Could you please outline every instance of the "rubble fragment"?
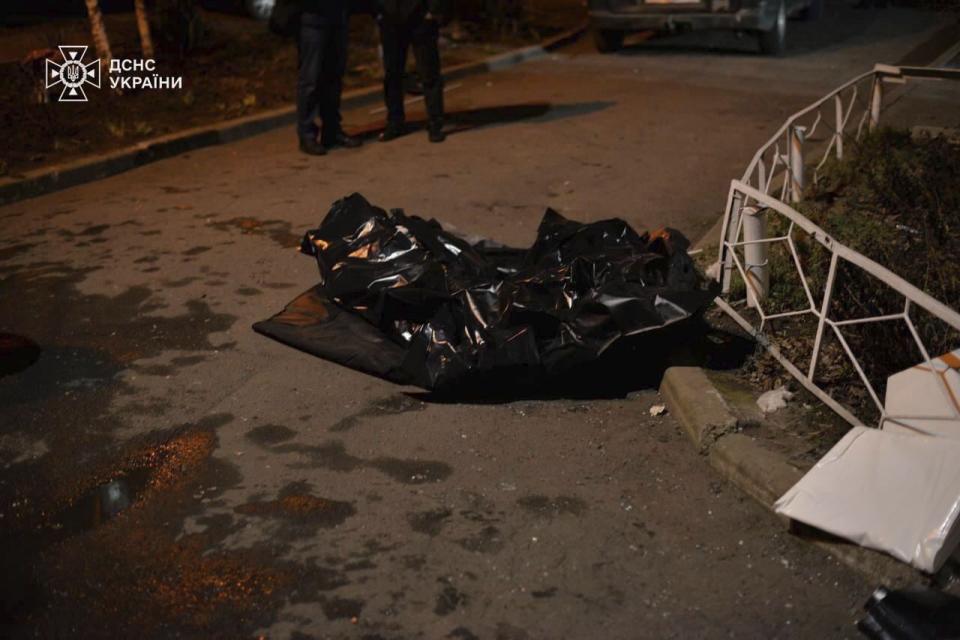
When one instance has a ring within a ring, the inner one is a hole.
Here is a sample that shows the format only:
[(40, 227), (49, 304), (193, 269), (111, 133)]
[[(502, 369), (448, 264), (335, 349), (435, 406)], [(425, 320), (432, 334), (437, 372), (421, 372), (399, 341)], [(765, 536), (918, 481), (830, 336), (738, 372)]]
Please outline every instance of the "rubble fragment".
[(667, 414), (667, 408), (665, 404), (656, 404), (650, 407), (649, 412), (650, 416), (654, 417), (658, 417)]
[(867, 427), (854, 427), (798, 482), (775, 503), (777, 513), (852, 541), (862, 546), (885, 552), (923, 571), (933, 573), (943, 565), (960, 541), (960, 528), (957, 521), (960, 509), (960, 467), (955, 463), (960, 457), (960, 442), (950, 439), (889, 432)]
[(771, 413), (777, 411), (786, 407), (788, 402), (794, 397), (794, 393), (790, 392), (784, 385), (777, 388), (763, 393), (756, 401), (758, 406), (763, 413)]

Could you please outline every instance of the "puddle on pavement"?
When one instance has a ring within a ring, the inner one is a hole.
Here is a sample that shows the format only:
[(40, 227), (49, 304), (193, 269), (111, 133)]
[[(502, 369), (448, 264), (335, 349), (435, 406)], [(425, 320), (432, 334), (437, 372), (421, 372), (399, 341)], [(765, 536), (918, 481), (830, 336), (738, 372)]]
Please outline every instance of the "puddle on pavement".
[(297, 433), (293, 430), (283, 425), (269, 424), (265, 424), (256, 427), (250, 430), (245, 434), (246, 438), (262, 446), (269, 446), (292, 439)]
[(433, 537), (437, 536), (452, 513), (449, 509), (436, 509), (438, 510), (427, 511), (407, 514), (407, 519), (413, 531)]
[(417, 484), (442, 481), (452, 473), (452, 468), (443, 462), (419, 460), (407, 460), (388, 457), (383, 457), (368, 461), (370, 466), (387, 475), (396, 481), (406, 484)]
[(521, 497), (517, 501), (518, 506), (530, 513), (539, 517), (546, 517), (550, 518), (565, 515), (581, 516), (587, 508), (586, 502), (578, 498), (569, 496), (558, 496), (554, 498), (543, 495), (536, 494)]
[(362, 468), (373, 468), (403, 484), (419, 484), (443, 481), (453, 473), (453, 468), (445, 463), (438, 461), (384, 457), (365, 459), (354, 456), (347, 452), (341, 441), (330, 441), (314, 446), (291, 444), (278, 444), (271, 449), (283, 453), (300, 453), (310, 461), (299, 465), (293, 465), (292, 468), (322, 468), (340, 472), (349, 472)]
[(349, 618), (350, 619), (359, 618), (365, 603), (362, 600), (341, 598), (332, 598), (323, 603), (322, 608), (328, 620), (333, 620)]
[(135, 504), (146, 487), (152, 474), (152, 468), (135, 468), (116, 476), (109, 481), (92, 488), (82, 495), (72, 504), (59, 513), (54, 519), (51, 528), (59, 532), (62, 537), (70, 537), (98, 527), (111, 520)]
[(357, 412), (341, 419), (330, 428), (330, 432), (343, 432), (354, 428), (365, 418), (389, 415), (395, 415), (412, 411), (420, 411), (426, 408), (427, 404), (405, 394), (397, 394), (376, 400)]
[(227, 220), (208, 223), (210, 227), (220, 231), (233, 231), (238, 229), (245, 235), (258, 235), (267, 237), (282, 247), (287, 248), (299, 247), (302, 239), (302, 234), (293, 232), (291, 223), (280, 220), (262, 220), (252, 217), (238, 217)]
[[(459, 607), (467, 604), (469, 599), (467, 595), (460, 591), (450, 584), (446, 584), (436, 598), (434, 613), (439, 616), (445, 616), (453, 612)], [(439, 582), (445, 582), (442, 578)]]
[(10, 259), (28, 251), (36, 245), (36, 243), (22, 243), (14, 245), (0, 248), (0, 262), (2, 262)]
[(169, 637), (246, 637), (244, 630), (260, 628), (272, 619), (294, 585), (337, 586), (343, 581), (326, 575), (323, 585), (291, 563), (277, 560), (270, 550), (210, 551), (227, 533), (233, 517), (218, 526), (211, 524), (205, 532), (181, 536), (176, 521), (200, 507), (188, 498), (190, 489), (214, 483), (220, 488), (237, 486), (241, 479), (226, 463), (209, 460), (217, 439), (212, 425), (230, 419), (223, 413), (173, 432), (148, 435), (140, 445), (132, 444), (114, 468), (89, 468), (90, 481), (58, 512), (44, 516), (42, 525), (29, 523), (15, 531), (0, 527), (0, 548), (17, 550), (16, 554), (0, 555), (0, 626), (16, 630), (15, 636), (71, 637), (77, 628), (89, 628), (93, 623), (103, 637), (154, 637), (158, 628), (166, 629)]
[(245, 515), (264, 517), (282, 518), (319, 526), (325, 528), (336, 527), (357, 512), (351, 503), (342, 501), (328, 499), (307, 494), (293, 494), (283, 496), (276, 500), (257, 502), (249, 502), (235, 508), (236, 512)]
[(468, 551), (477, 553), (490, 554), (496, 554), (502, 549), (505, 543), (498, 528), (491, 525), (487, 525), (476, 534), (454, 541), (459, 545)]
[(226, 418), (217, 414), (197, 422), (198, 429), (181, 433), (166, 441), (144, 447), (130, 456), (114, 470), (98, 474), (100, 481), (68, 501), (62, 502), (59, 510), (51, 509), (46, 516), (42, 511), (32, 530), (32, 544), (40, 548), (95, 529), (108, 523), (146, 499), (145, 493), (174, 488), (182, 484), (209, 456), (213, 448), (214, 435), (202, 429), (209, 423), (216, 424)]
[(42, 349), (28, 338), (14, 334), (0, 333), (0, 377), (17, 373), (26, 369), (35, 363), (39, 359)]

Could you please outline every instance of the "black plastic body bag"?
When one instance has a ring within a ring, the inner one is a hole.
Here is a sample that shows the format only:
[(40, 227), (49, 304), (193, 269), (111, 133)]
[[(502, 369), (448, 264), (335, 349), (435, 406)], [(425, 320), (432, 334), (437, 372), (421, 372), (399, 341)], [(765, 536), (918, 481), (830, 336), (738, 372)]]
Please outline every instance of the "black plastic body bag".
[(549, 208), (541, 221), (535, 243), (527, 250), (470, 242), (444, 230), (438, 222), (405, 215), (401, 210), (383, 211), (356, 194), (336, 202), (319, 227), (306, 233), (300, 251), (315, 257), (320, 270), (320, 283), (291, 302), (283, 312), (253, 326), (256, 331), (323, 358), (403, 384), (441, 391), (474, 376), (518, 375), (527, 379), (555, 375), (597, 358), (624, 340), (698, 315), (716, 295), (716, 284), (703, 280), (687, 253), (688, 241), (676, 230), (639, 234), (619, 218), (584, 224), (570, 221)]

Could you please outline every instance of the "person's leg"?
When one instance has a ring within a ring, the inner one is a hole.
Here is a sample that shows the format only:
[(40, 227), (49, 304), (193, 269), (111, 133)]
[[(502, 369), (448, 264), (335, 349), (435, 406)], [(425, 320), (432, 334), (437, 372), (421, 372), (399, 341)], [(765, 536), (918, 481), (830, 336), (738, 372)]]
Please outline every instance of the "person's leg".
[(442, 132), (444, 111), (443, 98), (443, 83), (438, 43), (439, 33), (439, 24), (434, 20), (421, 20), (416, 23), (412, 32), (414, 53), (417, 67), (423, 89), (423, 93), (428, 119), (428, 127), (431, 141), (440, 142), (444, 137)]
[(392, 20), (388, 17), (384, 17), (380, 25), (381, 41), (383, 52), (384, 80), (384, 99), (387, 110), (388, 131), (392, 127), (397, 129), (402, 128), (405, 118), (403, 80), (408, 44), (407, 30), (404, 25)]
[(321, 73), (324, 44), (324, 33), (318, 20), (309, 14), (304, 14), (301, 20), (298, 42), (297, 118), (297, 133), (301, 142), (316, 142), (318, 131), (315, 120), (319, 97), (319, 84)]
[(341, 120), (340, 107), (343, 79), (346, 69), (348, 37), (348, 25), (345, 19), (343, 22), (330, 21), (325, 27), (326, 35), (321, 74), (320, 104), (319, 109), (323, 127), (322, 140), (332, 140), (335, 135), (341, 133)]

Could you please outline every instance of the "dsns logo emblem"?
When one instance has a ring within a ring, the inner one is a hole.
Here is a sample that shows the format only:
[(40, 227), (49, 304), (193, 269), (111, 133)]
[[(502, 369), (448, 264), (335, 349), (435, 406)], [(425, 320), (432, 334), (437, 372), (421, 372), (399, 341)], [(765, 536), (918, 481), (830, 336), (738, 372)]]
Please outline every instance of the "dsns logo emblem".
[(64, 85), (59, 98), (60, 102), (84, 102), (88, 100), (83, 86), (87, 84), (99, 89), (101, 85), (101, 62), (98, 58), (87, 64), (82, 63), (88, 46), (58, 46), (64, 61), (61, 65), (50, 59), (46, 59), (46, 88), (50, 89), (60, 84)]

